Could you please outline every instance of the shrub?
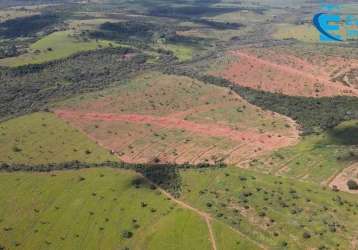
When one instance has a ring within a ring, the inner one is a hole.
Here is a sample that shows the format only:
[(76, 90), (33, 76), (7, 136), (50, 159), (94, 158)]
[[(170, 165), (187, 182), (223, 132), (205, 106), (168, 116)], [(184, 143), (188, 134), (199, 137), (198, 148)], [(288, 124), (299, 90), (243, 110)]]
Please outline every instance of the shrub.
[(308, 232), (304, 232), (303, 234), (303, 238), (306, 239), (307, 239), (311, 238), (311, 234)]
[(84, 181), (86, 179), (84, 177), (80, 176), (78, 178), (78, 182)]
[(354, 180), (349, 180), (348, 182), (347, 180), (347, 185), (350, 190), (358, 190), (358, 183)]
[(288, 245), (287, 241), (282, 241), (281, 244), (282, 248), (283, 247), (289, 246)]
[(21, 152), (22, 150), (22, 149), (16, 146), (14, 146), (13, 149), (14, 152)]
[(259, 213), (260, 218), (261, 217), (265, 217), (266, 215), (266, 213), (262, 211), (260, 212)]
[(126, 239), (132, 238), (133, 234), (131, 231), (126, 230), (122, 232), (122, 237)]

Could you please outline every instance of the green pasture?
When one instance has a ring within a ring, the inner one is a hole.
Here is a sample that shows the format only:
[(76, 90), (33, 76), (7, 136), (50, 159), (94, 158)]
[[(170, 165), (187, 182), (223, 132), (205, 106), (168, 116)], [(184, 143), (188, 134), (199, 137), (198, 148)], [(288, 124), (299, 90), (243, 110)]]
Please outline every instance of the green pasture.
[(62, 120), (50, 113), (35, 113), (33, 114), (24, 116), (0, 123), (0, 162), (23, 164), (39, 164), (67, 162), (77, 160), (82, 162), (99, 163), (106, 161), (113, 161), (117, 160), (115, 156), (111, 155), (109, 151), (98, 146), (95, 142), (91, 140), (83, 133), (72, 127)]
[(94, 50), (111, 46), (118, 46), (118, 44), (109, 41), (101, 40), (96, 40), (88, 39), (81, 37), (77, 35), (71, 31), (58, 31), (44, 37), (39, 40), (30, 46), (28, 52), (19, 56), (10, 58), (0, 59), (0, 66), (19, 66), (29, 64), (38, 64), (68, 57), (76, 53), (87, 51)]

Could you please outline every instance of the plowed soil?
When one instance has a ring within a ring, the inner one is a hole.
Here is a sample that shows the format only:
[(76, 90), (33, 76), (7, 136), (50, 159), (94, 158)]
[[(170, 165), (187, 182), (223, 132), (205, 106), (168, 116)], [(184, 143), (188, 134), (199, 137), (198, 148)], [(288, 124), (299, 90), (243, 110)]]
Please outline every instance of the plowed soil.
[(266, 49), (261, 51), (245, 50), (234, 51), (230, 54), (237, 58), (223, 70), (215, 73), (227, 79), (244, 86), (271, 92), (297, 96), (310, 96), (314, 97), (343, 95), (358, 96), (358, 90), (355, 83), (350, 80), (345, 79), (345, 75), (358, 67), (358, 61), (339, 58), (325, 58), (324, 62), (320, 62), (316, 56), (305, 60), (290, 54), (282, 53), (276, 53)]

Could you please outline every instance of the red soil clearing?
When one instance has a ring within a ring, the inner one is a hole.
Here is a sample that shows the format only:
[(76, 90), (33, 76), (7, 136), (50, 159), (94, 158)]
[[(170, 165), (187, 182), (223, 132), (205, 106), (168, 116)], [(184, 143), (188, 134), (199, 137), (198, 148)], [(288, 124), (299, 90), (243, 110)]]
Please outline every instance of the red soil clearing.
[(220, 137), (229, 139), (238, 142), (238, 144), (245, 143), (253, 145), (261, 148), (262, 152), (274, 150), (278, 148), (285, 147), (293, 144), (297, 141), (299, 136), (297, 129), (292, 129), (291, 137), (281, 136), (271, 133), (260, 133), (253, 130), (246, 129), (243, 131), (238, 131), (224, 125), (210, 124), (199, 124), (169, 116), (167, 117), (152, 116), (148, 115), (129, 114), (97, 113), (91, 112), (89, 113), (76, 111), (62, 110), (56, 110), (55, 114), (61, 118), (79, 124), (73, 121), (94, 121), (117, 122), (117, 121), (144, 124), (149, 124), (164, 128), (175, 129), (180, 129), (192, 133), (210, 137)]
[(260, 58), (248, 52), (238, 51), (230, 52), (239, 58), (239, 61), (232, 64), (226, 69), (218, 74), (223, 77), (244, 86), (272, 92), (282, 93), (287, 95), (304, 96), (325, 96), (348, 95), (358, 96), (358, 90), (338, 82), (333, 82), (328, 72), (303, 60), (290, 55), (270, 55), (272, 60)]

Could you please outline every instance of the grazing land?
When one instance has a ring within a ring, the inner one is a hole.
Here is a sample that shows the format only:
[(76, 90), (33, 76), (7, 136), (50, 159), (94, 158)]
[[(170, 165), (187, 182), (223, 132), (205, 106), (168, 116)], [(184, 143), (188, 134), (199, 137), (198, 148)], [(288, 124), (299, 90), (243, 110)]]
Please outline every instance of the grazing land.
[(108, 151), (100, 147), (90, 140), (85, 135), (59, 119), (55, 115), (48, 113), (35, 113), (30, 115), (25, 116), (5, 122), (1, 123), (0, 128), (0, 162), (11, 164), (25, 164), (32, 165), (36, 164), (68, 162), (76, 160), (83, 162), (98, 163), (116, 160)]
[[(319, 33), (312, 24), (312, 18), (323, 6), (317, 1), (295, 0), (230, 1), (226, 0), (85, 0), (0, 0), (0, 250), (31, 249), (208, 250), (278, 250), (290, 249), (345, 250), (358, 250), (358, 59), (357, 40), (353, 39), (338, 43), (324, 43), (319, 40)], [(356, 15), (358, 5), (348, 0), (330, 1), (331, 7), (339, 2), (341, 15)], [(343, 36), (347, 29), (342, 27)]]
[[(3, 202), (0, 211), (0, 240), (3, 246), (10, 249), (68, 248), (89, 249), (96, 249), (100, 248), (114, 249), (120, 246), (132, 249), (158, 249), (158, 247), (175, 246), (177, 250), (186, 247), (190, 249), (211, 249), (208, 240), (208, 230), (205, 223), (199, 216), (192, 212), (184, 209), (169, 201), (157, 191), (150, 189), (149, 183), (142, 183), (138, 188), (133, 184), (140, 176), (128, 171), (105, 168), (101, 169), (88, 169), (84, 170), (36, 174), (28, 173), (0, 173), (1, 185), (0, 197)], [(180, 244), (176, 245), (177, 239), (180, 239)], [(180, 224), (175, 223), (180, 220)]]
[(74, 33), (70, 31), (59, 31), (42, 38), (30, 46), (30, 51), (24, 54), (17, 57), (8, 58), (0, 60), (0, 65), (5, 66), (19, 66), (29, 64), (38, 64), (68, 57), (74, 54), (79, 52), (92, 50), (118, 45), (104, 40), (92, 40), (82, 39)]
[(356, 226), (352, 220), (356, 221), (358, 205), (354, 195), (338, 193), (323, 189), (316, 185), (285, 178), (261, 174), (248, 170), (233, 168), (228, 168), (223, 171), (211, 169), (201, 170), (186, 170), (182, 172), (183, 184), (183, 193), (181, 199), (191, 203), (195, 206), (206, 211), (218, 220), (230, 225), (253, 241), (271, 248), (305, 249), (310, 248), (330, 247), (346, 249), (354, 249), (354, 245), (357, 235)]

